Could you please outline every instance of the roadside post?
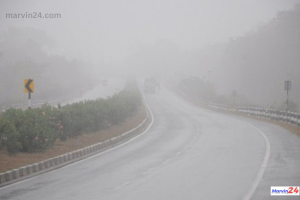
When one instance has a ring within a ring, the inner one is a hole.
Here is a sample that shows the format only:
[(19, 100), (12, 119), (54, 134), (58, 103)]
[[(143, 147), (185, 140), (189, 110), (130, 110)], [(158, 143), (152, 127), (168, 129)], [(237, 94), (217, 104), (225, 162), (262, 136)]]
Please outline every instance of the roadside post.
[(289, 100), (288, 102), (289, 98), (289, 90), (291, 90), (291, 81), (285, 81), (284, 87), (284, 91), (285, 89), (287, 92), (286, 107), (286, 121), (288, 121), (288, 106)]
[(235, 89), (232, 93), (233, 99), (233, 108), (236, 109), (236, 102), (237, 92)]

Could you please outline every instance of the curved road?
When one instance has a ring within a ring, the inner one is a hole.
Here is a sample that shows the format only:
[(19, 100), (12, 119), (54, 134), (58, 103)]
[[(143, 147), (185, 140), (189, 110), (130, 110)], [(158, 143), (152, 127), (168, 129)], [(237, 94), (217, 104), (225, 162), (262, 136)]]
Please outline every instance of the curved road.
[[(147, 94), (146, 98), (154, 117), (154, 121), (150, 129), (140, 136), (125, 144), (74, 164), (62, 168), (15, 184), (0, 188), (0, 199), (45, 200), (61, 199), (68, 200), (97, 200), (101, 199), (148, 200), (217, 199), (284, 199), (284, 197), (270, 196), (270, 186), (300, 186), (300, 138), (277, 126), (254, 120), (230, 116), (207, 110), (197, 107), (179, 98), (164, 88), (154, 94)], [(299, 199), (299, 196), (290, 198), (288, 199)]]

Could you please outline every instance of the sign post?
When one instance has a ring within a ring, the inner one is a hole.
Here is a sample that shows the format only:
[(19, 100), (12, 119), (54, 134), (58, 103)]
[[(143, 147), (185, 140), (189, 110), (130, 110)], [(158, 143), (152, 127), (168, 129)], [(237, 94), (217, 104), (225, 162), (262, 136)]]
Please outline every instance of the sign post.
[(286, 108), (286, 121), (287, 119), (288, 109), (288, 105), (289, 101), (288, 103), (289, 97), (289, 90), (291, 90), (291, 81), (285, 81), (284, 88), (285, 91), (286, 89), (287, 93)]
[(25, 79), (24, 82), (24, 92), (27, 93), (28, 93), (28, 107), (30, 110), (31, 106), (31, 93), (35, 92), (34, 91), (34, 83), (33, 79)]

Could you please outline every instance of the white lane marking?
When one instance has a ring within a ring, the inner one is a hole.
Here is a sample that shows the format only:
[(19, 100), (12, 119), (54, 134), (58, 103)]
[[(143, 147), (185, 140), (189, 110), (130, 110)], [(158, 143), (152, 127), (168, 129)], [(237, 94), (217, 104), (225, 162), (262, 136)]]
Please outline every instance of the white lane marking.
[(191, 146), (192, 144), (196, 139), (199, 135), (200, 131), (199, 132), (200, 129), (198, 123), (197, 124), (197, 133), (189, 143), (181, 150), (174, 155), (177, 156), (178, 156)]
[[(266, 149), (264, 159), (259, 171), (253, 183), (251, 188), (248, 192), (244, 197), (243, 200), (250, 200), (255, 191), (259, 184), (262, 179), (262, 177), (264, 173), (267, 166), (270, 154), (270, 149), (271, 149), (269, 140), (268, 139), (266, 135), (259, 129), (253, 125), (247, 122), (241, 121), (243, 122), (247, 124), (257, 130), (261, 135), (264, 139), (266, 145)], [(240, 121), (242, 120), (238, 120)]]
[[(197, 137), (198, 137), (200, 128), (199, 127), (198, 122), (197, 124), (197, 133), (189, 143), (183, 148), (178, 152), (175, 155), (175, 157), (178, 156), (183, 153), (186, 149), (190, 147)], [(174, 158), (174, 157), (171, 158), (169, 158), (165, 160), (161, 163), (157, 167), (153, 169), (148, 171), (149, 172), (143, 173), (146, 174), (150, 173), (150, 172), (155, 170), (161, 166), (162, 166), (166, 164)]]
[(148, 132), (148, 131), (152, 126), (154, 122), (154, 117), (152, 112), (143, 94), (141, 93), (142, 95), (147, 108), (151, 116), (152, 121), (145, 131), (135, 137), (119, 145), (106, 150), (101, 152), (78, 161), (76, 161), (73, 163), (71, 163), (56, 169), (28, 178), (19, 181), (11, 184), (0, 187), (0, 191), (6, 188), (12, 187), (13, 186), (18, 185), (31, 180), (37, 178), (42, 175), (46, 174), (50, 174), (63, 169), (70, 167), (79, 163), (84, 162), (88, 160), (104, 154), (117, 149), (135, 140), (143, 135)]
[(148, 171), (143, 174), (144, 175), (146, 175), (150, 173), (156, 169), (149, 169)]
[(164, 161), (160, 164), (163, 165), (169, 162), (171, 159), (168, 159)]
[(130, 184), (132, 182), (126, 182), (114, 188), (113, 190), (118, 190), (122, 188), (122, 187), (126, 187), (125, 186)]
[[(253, 183), (251, 188), (248, 192), (243, 198), (243, 200), (250, 200), (252, 196), (259, 184), (259, 183), (262, 179), (262, 177), (265, 171), (270, 155), (271, 148), (270, 143), (267, 137), (263, 132), (253, 125), (249, 123), (229, 116), (231, 118), (244, 123), (252, 127), (257, 130), (264, 139), (266, 145), (266, 149), (264, 158), (262, 164), (258, 173)], [(184, 99), (183, 98), (184, 102), (185, 102), (194, 107), (196, 105)]]
[[(200, 128), (199, 127), (198, 123), (197, 125), (197, 133), (189, 143), (183, 148), (178, 152), (175, 155), (175, 157), (180, 155), (182, 153), (189, 147), (192, 145), (193, 141), (196, 141), (194, 140), (198, 137)], [(160, 167), (166, 164), (174, 158), (174, 157), (170, 157), (172, 158), (169, 158), (165, 160), (159, 164), (155, 168), (151, 169), (144, 173), (142, 174), (145, 175), (146, 175), (156, 170)]]

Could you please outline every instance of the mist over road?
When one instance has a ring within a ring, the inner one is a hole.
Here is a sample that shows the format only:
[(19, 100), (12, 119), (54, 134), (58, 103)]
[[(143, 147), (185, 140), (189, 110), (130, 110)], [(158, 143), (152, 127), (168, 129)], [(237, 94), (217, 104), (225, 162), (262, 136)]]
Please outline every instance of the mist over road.
[(104, 99), (115, 94), (119, 93), (124, 88), (126, 80), (125, 79), (117, 78), (110, 78), (108, 79), (103, 79), (102, 83), (103, 82), (105, 81), (105, 83), (103, 83), (99, 84), (90, 90), (88, 91), (83, 91), (81, 97), (75, 98), (66, 102), (66, 104), (69, 103), (69, 104), (72, 103), (87, 100), (95, 100), (98, 98), (102, 98)]
[[(180, 200), (185, 199), (243, 199), (253, 187), (255, 189), (252, 199), (273, 199), (270, 195), (270, 186), (300, 185), (300, 160), (299, 156), (300, 148), (300, 138), (277, 126), (254, 120), (230, 116), (207, 110), (197, 107), (179, 98), (163, 87), (154, 94), (146, 94), (145, 97), (154, 116), (154, 122), (148, 132), (128, 143), (79, 162), (45, 174), (14, 184), (0, 188), (0, 200), (15, 199), (29, 200), (46, 199), (64, 199), (68, 200), (97, 199), (141, 199), (145, 200), (164, 199)], [(259, 172), (264, 172), (261, 180), (256, 182)], [(268, 165), (265, 169), (260, 168), (264, 162)]]

